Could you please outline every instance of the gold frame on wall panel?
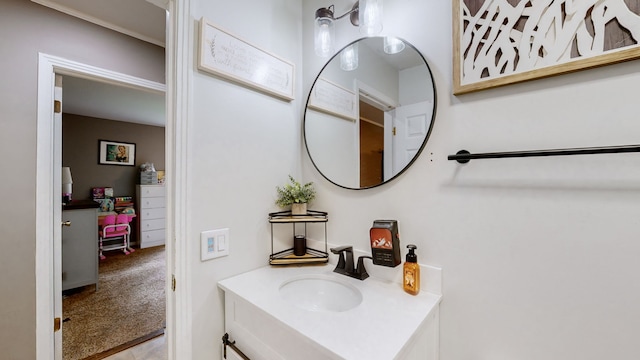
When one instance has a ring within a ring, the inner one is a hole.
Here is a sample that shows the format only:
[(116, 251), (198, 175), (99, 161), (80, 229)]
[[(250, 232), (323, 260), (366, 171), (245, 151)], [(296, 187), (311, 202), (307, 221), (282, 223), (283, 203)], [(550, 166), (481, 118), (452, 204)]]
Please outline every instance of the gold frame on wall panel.
[[(566, 19), (567, 9), (564, 1), (548, 1), (544, 12), (536, 11), (529, 0), (453, 0), (453, 76), (454, 88), (453, 93), (457, 95), (525, 81), (557, 75), (640, 58), (640, 1), (635, 10), (617, 8), (604, 10), (593, 5), (586, 11), (582, 10), (586, 17), (581, 17), (582, 23), (571, 27), (575, 33), (569, 43), (565, 33), (559, 34), (555, 20), (561, 19), (562, 25), (570, 25)], [(537, 49), (532, 57), (521, 64), (536, 63), (529, 67), (521, 66), (517, 69), (522, 42), (516, 43), (517, 37), (530, 39), (528, 43), (530, 49)], [(599, 19), (610, 17), (601, 14), (617, 9), (621, 18), (614, 17), (596, 30), (594, 24), (594, 13), (598, 13)], [(477, 15), (481, 7), (491, 8), (493, 12), (486, 12), (487, 17), (465, 15), (462, 11), (470, 11), (466, 4), (473, 4)], [(471, 52), (484, 55), (484, 65), (493, 66), (494, 74), (490, 74), (486, 67), (476, 64), (479, 56), (472, 60), (467, 56)], [(534, 37), (540, 24), (547, 24), (553, 31), (546, 31), (542, 40)], [(482, 32), (482, 41), (473, 37), (473, 31), (464, 32), (471, 24), (470, 20), (476, 21), (473, 25), (477, 32)], [(614, 0), (602, 1), (590, 0), (601, 7), (612, 4)], [(555, 42), (550, 44), (547, 40), (551, 36), (564, 38), (564, 42)], [(585, 44), (592, 45), (584, 56), (577, 51), (584, 48)], [(526, 23), (532, 19), (532, 15), (540, 15), (534, 25)], [(554, 15), (555, 19), (542, 19), (542, 13)], [(508, 59), (502, 58), (506, 51), (515, 57)], [(624, 22), (628, 27), (619, 26), (612, 28), (610, 24), (619, 24)], [(475, 74), (465, 76), (465, 69), (473, 70)], [(574, 16), (580, 13), (581, 9), (571, 8)], [(481, 51), (486, 44), (490, 45), (487, 52)], [(615, 4), (625, 4), (624, 0), (616, 0)], [(598, 44), (603, 45), (604, 50), (595, 48)], [(509, 37), (505, 36), (505, 30), (509, 30)], [(502, 47), (498, 42), (498, 36), (502, 42)], [(634, 34), (636, 44), (628, 44), (634, 41)], [(492, 44), (486, 39), (493, 39)], [(542, 6), (540, 1), (535, 5)]]

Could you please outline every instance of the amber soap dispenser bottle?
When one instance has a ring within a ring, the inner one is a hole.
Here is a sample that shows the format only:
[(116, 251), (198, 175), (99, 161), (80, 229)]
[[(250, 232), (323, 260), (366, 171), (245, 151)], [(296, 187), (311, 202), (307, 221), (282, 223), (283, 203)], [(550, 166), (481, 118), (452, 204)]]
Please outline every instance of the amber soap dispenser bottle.
[(417, 295), (420, 290), (420, 267), (417, 262), (417, 255), (415, 254), (416, 246), (412, 244), (407, 245), (407, 247), (410, 250), (406, 256), (406, 261), (403, 266), (403, 287), (406, 292), (413, 295)]

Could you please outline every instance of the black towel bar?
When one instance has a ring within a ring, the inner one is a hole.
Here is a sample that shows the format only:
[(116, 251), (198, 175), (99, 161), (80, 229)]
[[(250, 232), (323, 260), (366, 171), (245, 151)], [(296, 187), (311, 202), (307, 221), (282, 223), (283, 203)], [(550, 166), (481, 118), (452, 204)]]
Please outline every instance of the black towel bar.
[(222, 338), (222, 340), (224, 348), (224, 359), (228, 358), (227, 357), (227, 346), (231, 347), (235, 352), (235, 353), (241, 357), (245, 360), (250, 360), (250, 358), (245, 355), (242, 351), (235, 346), (235, 341), (230, 341), (229, 338), (229, 334), (225, 333)]
[(627, 145), (625, 146), (591, 147), (587, 148), (580, 148), (558, 149), (544, 150), (522, 151), (502, 152), (484, 153), (472, 154), (465, 150), (460, 150), (454, 155), (449, 155), (447, 160), (455, 160), (461, 163), (466, 163), (473, 159), (507, 158), (523, 157), (546, 156), (578, 155), (595, 154), (623, 153), (640, 152), (640, 145)]

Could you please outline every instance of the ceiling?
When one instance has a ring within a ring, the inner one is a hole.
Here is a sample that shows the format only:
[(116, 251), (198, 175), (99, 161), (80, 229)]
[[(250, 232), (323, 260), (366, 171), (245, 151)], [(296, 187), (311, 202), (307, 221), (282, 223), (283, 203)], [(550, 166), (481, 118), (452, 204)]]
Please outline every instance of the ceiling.
[(165, 34), (166, 12), (162, 0), (31, 0), (34, 2), (102, 26), (159, 46), (165, 47)]
[(103, 119), (121, 121), (154, 126), (165, 126), (165, 96), (156, 92), (145, 91), (69, 76), (63, 76), (62, 113), (74, 114)]
[(381, 45), (382, 41), (380, 36), (379, 40), (373, 41), (361, 41), (368, 49), (395, 69), (399, 71), (418, 66), (424, 65), (425, 61), (419, 54), (421, 53), (410, 44), (398, 53), (391, 55), (385, 53)]
[[(161, 94), (84, 79), (67, 76), (63, 77), (63, 112), (91, 117), (165, 127), (165, 96)], [(163, 0), (31, 0), (34, 2), (113, 30), (159, 46), (164, 47), (165, 39), (166, 12), (163, 7)]]

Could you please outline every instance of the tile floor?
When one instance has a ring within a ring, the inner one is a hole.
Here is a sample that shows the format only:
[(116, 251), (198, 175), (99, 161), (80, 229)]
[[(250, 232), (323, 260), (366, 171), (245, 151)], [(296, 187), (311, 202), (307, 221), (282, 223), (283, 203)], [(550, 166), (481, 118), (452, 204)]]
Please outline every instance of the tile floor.
[(152, 339), (133, 347), (116, 354), (109, 356), (103, 360), (165, 360), (168, 358), (165, 344), (165, 336), (164, 335)]

